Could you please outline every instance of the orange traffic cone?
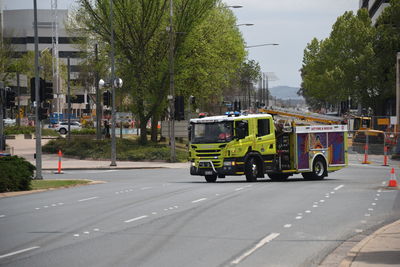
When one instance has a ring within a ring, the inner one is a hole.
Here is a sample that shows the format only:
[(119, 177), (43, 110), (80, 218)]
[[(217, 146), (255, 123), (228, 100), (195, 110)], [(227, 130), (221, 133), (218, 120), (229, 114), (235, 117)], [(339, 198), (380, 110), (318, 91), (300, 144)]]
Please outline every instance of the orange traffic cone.
[(390, 178), (388, 185), (388, 187), (397, 187), (397, 182), (395, 174), (395, 172), (394, 168), (392, 168)]

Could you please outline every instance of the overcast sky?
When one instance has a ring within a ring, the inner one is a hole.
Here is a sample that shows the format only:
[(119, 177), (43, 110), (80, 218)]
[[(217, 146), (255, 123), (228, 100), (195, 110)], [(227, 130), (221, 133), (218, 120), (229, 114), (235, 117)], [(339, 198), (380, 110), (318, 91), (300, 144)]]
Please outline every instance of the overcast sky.
[[(359, 0), (222, 0), (228, 5), (241, 5), (244, 7), (233, 10), (238, 19), (238, 24), (245, 23), (252, 23), (255, 25), (249, 27), (243, 26), (240, 27), (247, 45), (255, 45), (267, 43), (279, 43), (279, 46), (269, 46), (249, 48), (249, 58), (259, 62), (263, 72), (273, 72), (278, 77), (277, 81), (270, 82), (270, 86), (285, 85), (296, 87), (300, 87), (301, 79), (299, 71), (301, 67), (304, 48), (311, 39), (315, 37), (321, 39), (328, 37), (332, 26), (338, 16), (342, 15), (345, 11), (350, 10), (356, 11), (359, 6)], [(5, 9), (18, 9), (22, 8), (27, 9), (33, 8), (33, 0), (3, 0)], [(76, 1), (72, 0), (58, 0), (58, 9), (64, 9), (68, 8)], [(50, 8), (50, 0), (37, 0), (38, 4), (38, 8)]]

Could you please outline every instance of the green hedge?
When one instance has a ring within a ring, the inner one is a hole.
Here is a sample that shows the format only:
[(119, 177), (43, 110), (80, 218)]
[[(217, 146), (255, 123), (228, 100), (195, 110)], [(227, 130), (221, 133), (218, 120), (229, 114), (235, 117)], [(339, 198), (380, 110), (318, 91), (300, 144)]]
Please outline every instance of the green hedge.
[[(4, 134), (7, 135), (27, 134), (34, 134), (36, 129), (35, 128), (34, 126), (6, 126), (4, 130)], [(42, 136), (59, 136), (59, 133), (52, 129), (43, 128), (42, 131)]]
[(71, 130), (71, 134), (74, 135), (95, 135), (96, 133), (96, 129), (94, 128), (83, 128), (79, 130), (75, 129)]
[[(59, 138), (60, 139), (50, 140), (43, 148), (43, 152), (50, 153), (57, 153), (60, 149), (64, 155), (69, 156), (77, 157), (81, 159), (110, 159), (111, 149), (110, 139), (100, 140), (81, 138), (74, 138), (69, 141), (67, 139)], [(124, 139), (118, 139), (116, 148), (117, 152), (117, 160), (141, 161), (139, 160), (148, 161), (157, 160), (168, 161), (170, 158), (170, 149), (168, 146), (155, 143), (150, 143), (146, 145), (140, 145), (136, 140)], [(186, 150), (181, 150), (177, 149), (176, 151), (178, 161), (187, 161), (187, 154)]]
[(30, 184), (34, 174), (35, 166), (30, 163), (24, 159), (17, 156), (8, 156), (6, 157), (0, 157), (0, 192), (21, 191), (30, 190)]

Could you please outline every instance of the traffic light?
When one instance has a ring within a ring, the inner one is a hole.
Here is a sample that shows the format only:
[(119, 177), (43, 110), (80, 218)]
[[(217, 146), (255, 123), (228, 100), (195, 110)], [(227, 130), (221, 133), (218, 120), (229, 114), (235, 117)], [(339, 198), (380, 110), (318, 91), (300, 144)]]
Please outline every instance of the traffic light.
[(44, 120), (48, 118), (48, 108), (44, 107), (39, 107), (39, 120)]
[(53, 99), (53, 83), (51, 82), (46, 81), (42, 79), (41, 80), (40, 85), (41, 93), (40, 98), (41, 96), (41, 102), (45, 102), (45, 101)]
[(176, 96), (175, 99), (174, 106), (175, 108), (175, 112), (174, 116), (175, 120), (181, 121), (179, 120), (184, 120), (185, 113), (184, 110), (184, 97), (182, 96)]
[(16, 95), (15, 92), (11, 91), (11, 89), (7, 90), (6, 91), (6, 108), (11, 108), (15, 106), (15, 99)]
[[(31, 97), (31, 102), (37, 101), (36, 100), (35, 79), (34, 77), (30, 79)], [(41, 77), (40, 79), (39, 82), (39, 95), (42, 102), (43, 98), (43, 91), (42, 87), (44, 87), (44, 81)]]
[(108, 91), (108, 90), (104, 92), (103, 95), (103, 105), (106, 106), (110, 106), (111, 104), (111, 95), (112, 95), (110, 91)]

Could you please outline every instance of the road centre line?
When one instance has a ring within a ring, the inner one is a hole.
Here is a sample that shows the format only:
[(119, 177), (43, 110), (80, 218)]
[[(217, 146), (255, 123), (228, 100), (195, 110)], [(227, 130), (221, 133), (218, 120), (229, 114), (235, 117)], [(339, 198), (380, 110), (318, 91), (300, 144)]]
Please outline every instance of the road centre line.
[(2, 255), (0, 255), (0, 259), (15, 255), (25, 252), (36, 249), (40, 248), (39, 246), (36, 246), (32, 247), (20, 250), (6, 254)]
[(97, 197), (92, 197), (90, 198), (89, 198), (78, 200), (78, 202), (82, 202), (91, 200), (99, 198)]
[(260, 248), (271, 241), (276, 238), (281, 234), (279, 233), (271, 233), (260, 241), (252, 248), (242, 255), (230, 263), (233, 265), (236, 265), (256, 251), (256, 250)]
[(342, 185), (340, 185), (333, 189), (336, 191), (344, 187), (343, 183)]
[(199, 199), (192, 201), (192, 203), (197, 203), (208, 199), (206, 198), (203, 198)]
[(124, 221), (125, 223), (129, 223), (135, 221), (143, 219), (149, 217), (146, 215), (142, 215), (144, 216), (141, 216), (134, 218)]

